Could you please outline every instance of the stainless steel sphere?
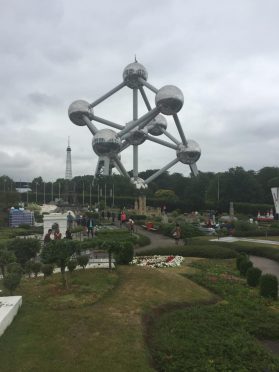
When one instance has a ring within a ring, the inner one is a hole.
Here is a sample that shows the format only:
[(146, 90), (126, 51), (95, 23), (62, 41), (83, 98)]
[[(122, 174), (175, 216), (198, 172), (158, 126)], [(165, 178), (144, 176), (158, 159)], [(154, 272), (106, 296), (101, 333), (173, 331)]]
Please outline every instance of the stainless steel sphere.
[(141, 189), (147, 189), (148, 187), (148, 186), (142, 178), (137, 177), (135, 180), (135, 178), (131, 178), (131, 182), (135, 185), (136, 189), (140, 190)]
[(92, 142), (92, 146), (95, 153), (99, 156), (103, 155), (106, 156), (113, 156), (117, 154), (120, 150), (121, 144), (121, 140), (117, 137), (117, 133), (110, 129), (101, 129), (103, 130), (99, 130), (93, 138)]
[(130, 131), (126, 138), (125, 138), (127, 142), (131, 145), (139, 145), (145, 142), (147, 135), (147, 130), (145, 129), (141, 130), (135, 129), (131, 131)]
[(181, 162), (189, 165), (194, 163), (198, 161), (201, 155), (201, 150), (198, 144), (198, 143), (193, 140), (188, 140), (187, 147), (182, 144), (181, 144), (176, 152), (177, 157), (179, 160)]
[(167, 121), (165, 117), (163, 115), (159, 114), (147, 125), (147, 129), (150, 134), (154, 136), (159, 136), (163, 134), (163, 133), (162, 129), (166, 130), (167, 128)]
[(171, 85), (166, 85), (160, 89), (156, 95), (155, 100), (155, 101), (157, 108), (159, 108), (160, 112), (166, 115), (172, 115), (178, 112), (179, 112), (182, 107), (184, 102), (184, 98), (183, 94), (181, 90), (175, 86)]
[(138, 88), (143, 85), (138, 80), (138, 78), (141, 78), (147, 81), (148, 75), (147, 71), (143, 65), (137, 62), (134, 62), (126, 66), (123, 72), (123, 79), (126, 83), (128, 87), (132, 88)]
[(91, 121), (93, 118), (93, 113), (92, 109), (89, 109), (89, 103), (83, 100), (75, 100), (77, 101), (72, 102), (68, 110), (68, 115), (71, 121), (75, 124), (79, 126), (85, 126), (86, 124), (84, 123), (83, 116), (84, 115), (88, 117)]

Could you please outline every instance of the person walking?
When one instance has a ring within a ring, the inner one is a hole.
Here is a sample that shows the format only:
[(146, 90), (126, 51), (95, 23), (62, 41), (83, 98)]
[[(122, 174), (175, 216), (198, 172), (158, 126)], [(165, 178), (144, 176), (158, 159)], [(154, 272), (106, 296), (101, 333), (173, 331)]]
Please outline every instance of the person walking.
[(177, 223), (174, 231), (173, 236), (175, 240), (175, 244), (178, 245), (179, 243), (180, 237), (181, 239), (181, 229), (179, 224)]
[(44, 244), (46, 244), (50, 242), (51, 241), (52, 241), (51, 235), (52, 233), (52, 229), (49, 229), (47, 233), (45, 234), (44, 239)]
[(121, 228), (124, 222), (125, 223), (127, 219), (126, 213), (123, 211), (122, 210), (120, 220), (121, 224)]
[(89, 217), (87, 223), (87, 235), (89, 238), (90, 233), (92, 238), (94, 237), (94, 221), (92, 217)]

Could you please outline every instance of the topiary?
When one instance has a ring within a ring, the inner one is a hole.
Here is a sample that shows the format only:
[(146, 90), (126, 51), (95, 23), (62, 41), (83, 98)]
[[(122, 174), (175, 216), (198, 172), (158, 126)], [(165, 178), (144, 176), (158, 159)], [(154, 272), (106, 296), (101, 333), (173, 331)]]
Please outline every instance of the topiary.
[(82, 267), (84, 270), (89, 261), (89, 257), (86, 255), (80, 255), (82, 256), (77, 256), (77, 261), (78, 265)]
[(31, 268), (34, 273), (36, 278), (37, 278), (38, 274), (41, 270), (41, 268), (42, 264), (39, 262), (34, 262), (34, 260), (31, 264)]
[(76, 269), (78, 263), (77, 260), (68, 260), (67, 265), (69, 271), (72, 272)]
[(259, 283), (259, 282), (262, 272), (259, 268), (250, 267), (246, 272), (247, 284), (252, 287), (256, 287)]
[(278, 280), (276, 276), (271, 274), (265, 274), (261, 276), (260, 281), (260, 295), (267, 298), (271, 298), (275, 300), (277, 300), (278, 296)]
[(7, 272), (10, 273), (16, 273), (20, 275), (22, 275), (23, 270), (20, 264), (16, 262), (13, 262), (7, 265)]
[(14, 291), (18, 286), (20, 283), (21, 278), (21, 274), (20, 274), (16, 272), (11, 272), (7, 274), (6, 274), (4, 278), (3, 279), (3, 284), (5, 288), (9, 290), (10, 294), (11, 295), (12, 295)]
[(127, 265), (132, 261), (134, 254), (134, 250), (133, 245), (129, 242), (121, 242), (120, 244), (119, 242), (119, 247), (117, 251), (114, 252), (114, 257), (117, 264), (120, 264)]
[(54, 268), (52, 264), (43, 264), (41, 268), (41, 270), (44, 275), (44, 280), (47, 277), (52, 275), (53, 273)]
[(244, 260), (249, 261), (248, 255), (245, 253), (243, 252), (242, 251), (236, 259), (236, 266), (239, 271), (240, 269), (240, 263)]
[(241, 275), (245, 276), (247, 272), (248, 269), (252, 267), (253, 267), (253, 263), (250, 260), (244, 259), (240, 262), (239, 266), (239, 270)]

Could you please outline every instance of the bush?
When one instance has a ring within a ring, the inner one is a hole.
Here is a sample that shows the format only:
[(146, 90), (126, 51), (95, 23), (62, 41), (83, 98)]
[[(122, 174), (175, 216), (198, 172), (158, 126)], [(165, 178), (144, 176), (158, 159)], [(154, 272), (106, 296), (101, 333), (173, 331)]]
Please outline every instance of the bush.
[(133, 245), (129, 242), (121, 243), (119, 243), (119, 247), (118, 247), (117, 251), (114, 252), (114, 257), (117, 264), (121, 264), (125, 265), (129, 264), (132, 260), (134, 255), (134, 252)]
[(36, 278), (39, 275), (37, 274), (41, 271), (41, 267), (43, 265), (39, 262), (34, 262), (34, 260), (31, 264), (32, 273), (33, 271), (35, 275)]
[(141, 247), (145, 246), (150, 244), (151, 242), (150, 238), (146, 236), (141, 234), (137, 234), (138, 238), (138, 239), (136, 243)]
[(256, 287), (259, 283), (260, 278), (262, 273), (262, 271), (258, 268), (256, 268), (252, 267), (248, 269), (246, 273), (247, 283), (248, 285), (252, 287)]
[(267, 298), (271, 298), (275, 300), (277, 300), (278, 296), (278, 280), (276, 276), (271, 274), (265, 274), (261, 276), (260, 281), (260, 295)]
[(13, 262), (7, 265), (7, 272), (10, 273), (16, 273), (22, 275), (22, 271), (23, 272), (22, 268), (20, 264), (16, 262)]
[(253, 263), (249, 260), (244, 259), (240, 262), (239, 266), (239, 270), (241, 275), (245, 276), (247, 272), (248, 269), (252, 267), (253, 267)]
[(54, 268), (52, 264), (43, 264), (41, 268), (41, 270), (44, 275), (44, 280), (47, 277), (52, 275), (53, 273)]
[(80, 255), (82, 256), (78, 256), (77, 259), (77, 264), (83, 268), (84, 270), (87, 265), (89, 261), (89, 257), (86, 255)]
[(3, 279), (3, 284), (6, 289), (9, 290), (10, 294), (11, 295), (12, 295), (14, 291), (18, 286), (20, 283), (21, 278), (21, 274), (20, 274), (16, 272), (9, 272)]
[[(73, 272), (76, 268), (78, 264), (77, 260), (69, 260), (67, 263), (67, 265), (69, 272)], [(86, 256), (80, 256), (83, 257), (88, 257)]]
[(246, 253), (242, 252), (241, 252), (239, 256), (236, 259), (236, 266), (239, 271), (240, 271), (240, 263), (245, 260), (246, 261), (250, 260), (248, 259), (248, 255)]

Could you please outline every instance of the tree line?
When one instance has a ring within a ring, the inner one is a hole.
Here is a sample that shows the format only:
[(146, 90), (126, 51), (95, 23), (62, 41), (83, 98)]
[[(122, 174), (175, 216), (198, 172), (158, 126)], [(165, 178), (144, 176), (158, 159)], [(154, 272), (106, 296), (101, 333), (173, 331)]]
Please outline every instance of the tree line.
[[(223, 172), (200, 172), (197, 177), (183, 175), (179, 173), (170, 173), (166, 171), (150, 184), (147, 190), (144, 190), (149, 205), (160, 206), (160, 203), (167, 203), (171, 209), (179, 208), (186, 211), (199, 210), (210, 208), (224, 210), (228, 210), (229, 202), (273, 205), (270, 187), (279, 186), (279, 167), (264, 167), (258, 171), (246, 170), (238, 166)], [(119, 175), (101, 176), (95, 179), (93, 175), (75, 176), (71, 181), (60, 178), (53, 182), (45, 181), (40, 175), (27, 184), (32, 191), (20, 195), (21, 201), (26, 202), (36, 202), (40, 204), (63, 198), (69, 194), (75, 195), (77, 203), (86, 205), (100, 203), (105, 204), (108, 208), (113, 205), (117, 207), (133, 205), (133, 201), (140, 191), (136, 190), (127, 178)], [(8, 200), (8, 194), (15, 193), (16, 183), (10, 177), (3, 175), (0, 179), (0, 198)], [(139, 177), (146, 179), (158, 169), (150, 169), (139, 173)], [(169, 189), (169, 193), (161, 192)]]

